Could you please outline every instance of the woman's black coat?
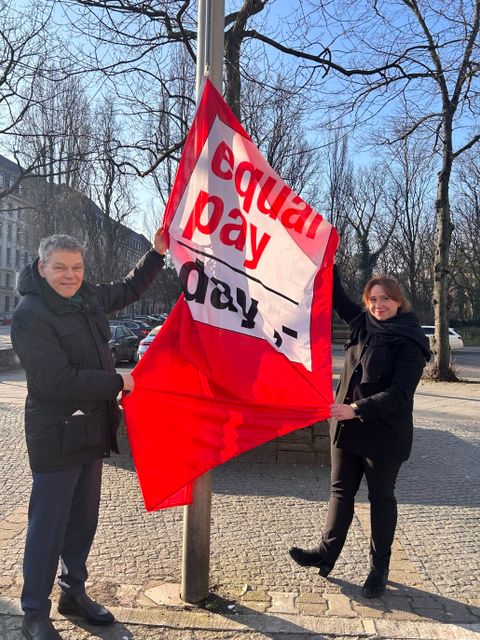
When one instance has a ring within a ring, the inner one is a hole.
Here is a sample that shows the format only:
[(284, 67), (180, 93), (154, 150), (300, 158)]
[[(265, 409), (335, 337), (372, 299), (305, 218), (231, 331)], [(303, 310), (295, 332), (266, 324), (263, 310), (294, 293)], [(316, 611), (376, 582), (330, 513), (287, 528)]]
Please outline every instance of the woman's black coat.
[[(378, 339), (368, 330), (372, 323), (360, 306), (349, 299), (345, 293), (335, 268), (334, 273), (333, 307), (341, 319), (350, 325), (350, 337), (345, 346), (345, 364), (336, 393), (336, 402), (349, 404), (354, 402), (358, 407), (359, 418), (339, 422), (331, 420), (331, 436), (333, 445), (348, 452), (374, 460), (406, 460), (410, 454), (413, 436), (413, 397), (426, 361), (430, 356), (428, 339), (423, 332), (414, 313), (400, 314), (384, 322), (389, 324), (390, 335), (384, 340), (382, 334)], [(373, 320), (378, 325), (383, 324)]]
[(28, 453), (32, 470), (39, 472), (55, 471), (109, 455), (111, 450), (118, 452), (116, 433), (119, 422), (119, 410), (115, 399), (123, 386), (123, 378), (115, 372), (109, 347), (110, 329), (106, 314), (119, 310), (137, 300), (142, 296), (163, 266), (164, 258), (152, 249), (143, 257), (129, 274), (121, 281), (94, 286), (84, 281), (79, 292), (82, 300), (80, 305), (56, 293), (38, 273), (38, 260), (24, 269), (20, 277), (19, 292), (24, 296), (14, 311), (11, 330), (12, 344), (26, 371), (28, 393), (25, 408), (25, 425)]

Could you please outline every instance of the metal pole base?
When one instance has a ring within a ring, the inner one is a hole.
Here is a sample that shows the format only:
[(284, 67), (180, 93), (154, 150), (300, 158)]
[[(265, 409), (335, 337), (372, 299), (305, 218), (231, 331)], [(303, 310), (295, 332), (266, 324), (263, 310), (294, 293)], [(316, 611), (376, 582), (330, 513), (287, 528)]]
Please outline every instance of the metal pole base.
[(195, 604), (205, 599), (209, 592), (210, 527), (211, 511), (211, 472), (207, 472), (195, 481), (193, 492), (193, 501), (191, 505), (184, 506), (183, 550), (182, 567), (181, 598), (186, 602)]

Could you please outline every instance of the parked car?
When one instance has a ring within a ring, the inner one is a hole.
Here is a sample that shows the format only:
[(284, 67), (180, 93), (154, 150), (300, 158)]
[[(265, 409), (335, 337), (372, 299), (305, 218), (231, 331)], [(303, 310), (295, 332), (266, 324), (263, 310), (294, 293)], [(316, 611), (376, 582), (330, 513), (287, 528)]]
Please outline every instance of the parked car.
[(138, 340), (137, 336), (127, 327), (119, 324), (110, 327), (112, 336), (108, 343), (110, 349), (114, 365), (121, 361), (134, 362), (136, 355)]
[[(461, 335), (452, 328), (449, 328), (449, 346), (452, 351), (457, 350), (463, 349), (464, 345)], [(428, 326), (422, 325), (422, 328), (429, 339), (431, 347), (432, 347), (434, 335), (434, 326)]]
[(150, 317), (145, 315), (142, 315), (138, 316), (134, 316), (133, 321), (142, 323), (147, 324), (151, 328), (157, 323), (154, 323)]
[(164, 323), (168, 317), (168, 313), (162, 313), (160, 314), (154, 315), (150, 315), (149, 317), (149, 321), (153, 323), (154, 326), (160, 325)]
[(146, 337), (146, 338), (142, 339), (139, 344), (137, 349), (136, 358), (137, 361), (142, 357), (162, 327), (162, 325), (157, 325), (159, 326), (154, 327)]
[(141, 321), (134, 320), (128, 319), (123, 319), (119, 318), (121, 319), (110, 320), (110, 326), (120, 325), (128, 327), (137, 337), (137, 342), (143, 338), (147, 336), (151, 329), (149, 325)]

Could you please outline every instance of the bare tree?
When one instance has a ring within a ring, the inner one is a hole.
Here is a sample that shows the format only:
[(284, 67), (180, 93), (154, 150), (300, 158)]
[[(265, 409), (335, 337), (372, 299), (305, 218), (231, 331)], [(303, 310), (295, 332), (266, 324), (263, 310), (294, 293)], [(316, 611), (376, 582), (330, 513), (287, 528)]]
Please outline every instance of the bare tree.
[(45, 34), (50, 12), (40, 3), (27, 4), (19, 6), (12, 1), (5, 0), (1, 3), (0, 12), (0, 142), (3, 153), (8, 154), (17, 165), (17, 170), (12, 173), (10, 181), (0, 187), (0, 199), (7, 194), (15, 192), (23, 179), (38, 171), (42, 164), (41, 156), (30, 157), (27, 162), (16, 146), (18, 128), (30, 112), (37, 104), (35, 89), (38, 79), (43, 75), (45, 61), (48, 55)]
[(348, 199), (349, 208), (346, 217), (354, 231), (357, 251), (355, 257), (357, 273), (357, 284), (362, 288), (371, 276), (380, 256), (386, 249), (396, 224), (396, 216), (392, 219), (387, 216), (385, 204), (385, 172), (379, 163), (367, 168), (363, 168), (355, 173), (353, 177), (352, 186)]
[(391, 216), (396, 222), (388, 252), (391, 259), (391, 270), (403, 283), (417, 312), (425, 314), (431, 308), (431, 299), (433, 287), (433, 269), (434, 223), (431, 204), (431, 193), (433, 188), (432, 159), (425, 146), (412, 138), (408, 138), (393, 146), (385, 164), (388, 178), (386, 204)]
[(454, 201), (453, 214), (455, 225), (455, 230), (453, 238), (453, 247), (456, 259), (455, 263), (456, 269), (454, 284), (455, 301), (461, 320), (480, 321), (480, 155), (472, 151), (468, 153), (461, 165), (456, 176), (456, 197)]
[[(291, 3), (291, 13), (278, 22), (264, 19), (273, 3), (265, 0), (239, 0), (238, 7), (227, 14), (225, 22), (226, 62), (226, 95), (231, 106), (239, 112), (241, 81), (248, 73), (246, 61), (256, 47), (264, 46), (268, 60), (292, 69), (291, 87), (303, 92), (304, 99), (309, 100), (313, 110), (325, 108), (350, 125), (371, 126), (371, 140), (392, 143), (415, 134), (428, 139), (437, 159), (438, 175), (435, 205), (437, 231), (433, 297), (436, 331), (435, 366), (437, 378), (446, 379), (450, 377), (447, 308), (451, 225), (449, 188), (453, 164), (458, 157), (480, 140), (479, 108), (478, 104), (480, 0), (467, 0), (459, 4), (436, 0), (421, 3), (417, 0), (398, 0), (388, 3), (366, 0), (305, 0)], [(134, 81), (123, 82), (125, 74), (135, 74), (154, 85), (164, 82), (159, 61), (166, 58), (169, 44), (183, 43), (193, 60), (195, 55), (196, 21), (195, 5), (191, 0), (137, 3), (132, 0), (62, 0), (66, 7), (77, 7), (76, 27), (96, 36), (98, 46), (93, 62), (113, 80), (121, 73), (123, 85), (133, 95), (137, 86)], [(108, 41), (119, 54), (114, 59), (101, 56), (101, 49)]]
[(348, 132), (341, 126), (337, 127), (331, 126), (326, 141), (326, 161), (323, 168), (323, 205), (325, 213), (332, 224), (336, 227), (340, 238), (340, 244), (336, 257), (336, 262), (341, 272), (343, 282), (347, 290), (353, 295), (357, 293), (356, 286), (357, 281), (356, 264), (352, 257), (355, 251), (355, 236), (349, 222), (349, 214), (351, 210), (351, 198), (353, 190), (354, 172), (353, 162), (350, 158)]
[[(187, 57), (193, 70), (195, 58), (193, 44), (196, 39), (196, 7), (194, 3), (177, 1), (136, 3), (132, 0), (99, 0), (60, 0), (57, 4), (64, 12), (62, 27), (72, 35), (69, 46), (77, 60), (77, 73), (101, 79), (103, 91), (116, 97), (117, 104), (122, 106), (123, 117), (130, 127), (124, 127), (126, 135), (122, 136), (123, 153), (118, 169), (144, 177), (153, 173), (166, 158), (178, 156), (185, 140), (182, 111), (187, 111), (194, 107), (193, 92), (195, 74), (184, 72)], [(179, 94), (178, 87), (183, 81), (184, 87)], [(184, 49), (179, 56), (179, 43)], [(176, 101), (183, 104), (177, 109)]]
[[(297, 39), (291, 48), (269, 38), (259, 38), (274, 48), (310, 62), (310, 73), (321, 70), (336, 78), (335, 97), (329, 101), (342, 118), (349, 116), (357, 123), (378, 122), (379, 113), (387, 106), (384, 141), (390, 143), (420, 133), (431, 141), (431, 145), (438, 158), (439, 167), (435, 202), (436, 218), (436, 251), (434, 269), (435, 360), (433, 374), (438, 380), (455, 378), (450, 368), (447, 303), (448, 298), (449, 254), (452, 229), (449, 191), (453, 162), (480, 140), (479, 110), (478, 105), (480, 0), (449, 4), (439, 0), (421, 3), (416, 0), (399, 0), (389, 3), (361, 1), (354, 4), (337, 0), (309, 2), (312, 11), (302, 9), (307, 28), (291, 36)], [(316, 52), (318, 40), (328, 37), (328, 42), (319, 56)], [(397, 125), (392, 113), (396, 104), (401, 116)], [(454, 145), (454, 132), (459, 140)]]
[(259, 71), (256, 81), (245, 81), (241, 109), (241, 119), (246, 129), (271, 166), (293, 190), (300, 194), (314, 207), (319, 205), (318, 185), (321, 172), (320, 154), (313, 137), (307, 140), (306, 129), (309, 112), (301, 98), (289, 89), (286, 79), (282, 75), (278, 75), (274, 82), (259, 81), (261, 76)]
[[(175, 100), (183, 100), (194, 95), (190, 88), (186, 93), (184, 86), (179, 92), (179, 76), (171, 72), (171, 59), (177, 69), (178, 46), (182, 46), (191, 71), (196, 59), (197, 19), (197, 3), (190, 0), (175, 0), (139, 3), (132, 0), (60, 0), (58, 4), (64, 8), (65, 20), (70, 30), (82, 39), (74, 56), (82, 62), (85, 72), (101, 73), (106, 79), (110, 91), (114, 92), (136, 120), (143, 119), (149, 122), (150, 133), (168, 130), (167, 139), (162, 135), (143, 139), (130, 147), (131, 155), (130, 161), (125, 160), (125, 166), (142, 176), (150, 174), (169, 156), (176, 157), (184, 141), (178, 130), (180, 112), (171, 104)], [(258, 83), (257, 68), (248, 70), (244, 60), (252, 60), (252, 47), (246, 45), (256, 41), (255, 31), (248, 30), (250, 23), (268, 8), (268, 0), (240, 0), (238, 8), (225, 15), (225, 94), (227, 102), (239, 118), (247, 112), (239, 108), (243, 74)], [(280, 63), (273, 70), (273, 78), (283, 69)], [(258, 41), (262, 50), (257, 53), (265, 60), (264, 45)], [(265, 26), (265, 20), (256, 20), (256, 27)], [(91, 50), (85, 47), (85, 39), (91, 43)], [(183, 79), (188, 77), (183, 63)], [(268, 96), (272, 96), (274, 87), (270, 86)], [(292, 90), (307, 90), (292, 85)], [(142, 150), (141, 154), (135, 154), (135, 147)], [(267, 87), (268, 81), (261, 84)]]
[(88, 183), (88, 161), (91, 144), (91, 122), (90, 101), (79, 77), (72, 76), (59, 80), (47, 71), (50, 77), (38, 77), (33, 86), (34, 104), (25, 116), (22, 123), (17, 129), (17, 147), (22, 151), (22, 156), (32, 163), (36, 158), (41, 158), (42, 171), (36, 171), (50, 183), (63, 184), (73, 189), (82, 190)]
[(78, 198), (75, 192), (84, 190), (88, 180), (91, 147), (90, 110), (86, 94), (79, 80), (73, 77), (57, 81), (45, 75), (37, 77), (31, 90), (35, 101), (16, 128), (17, 148), (27, 163), (34, 167), (28, 185), (33, 194), (32, 207), (24, 210), (27, 233), (27, 245), (32, 252), (37, 246), (40, 238), (55, 233), (73, 233), (77, 226), (73, 213), (78, 202)]
[[(149, 114), (144, 131), (144, 143), (143, 147), (148, 166), (152, 167), (151, 176), (153, 180), (156, 194), (160, 197), (161, 203), (165, 206), (172, 189), (183, 145), (187, 136), (195, 107), (195, 69), (192, 61), (183, 48), (176, 47), (173, 51), (173, 55), (168, 70), (168, 82), (159, 85), (159, 89), (155, 95), (155, 102), (158, 106), (158, 112)], [(161, 221), (157, 219), (155, 227)]]
[(93, 152), (95, 160), (92, 167), (88, 197), (85, 201), (87, 209), (81, 208), (76, 211), (77, 221), (83, 225), (89, 248), (88, 276), (98, 281), (109, 281), (117, 277), (119, 272), (130, 267), (135, 253), (129, 250), (130, 233), (126, 225), (135, 209), (133, 194), (129, 178), (118, 168), (122, 157), (118, 137), (119, 125), (113, 98), (107, 98), (99, 105), (95, 114)]

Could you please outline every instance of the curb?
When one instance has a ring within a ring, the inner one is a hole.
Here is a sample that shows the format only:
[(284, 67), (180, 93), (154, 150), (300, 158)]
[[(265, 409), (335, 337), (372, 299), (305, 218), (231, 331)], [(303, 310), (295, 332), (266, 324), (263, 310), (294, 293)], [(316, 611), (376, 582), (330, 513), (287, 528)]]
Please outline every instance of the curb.
[[(158, 607), (154, 609), (135, 609), (119, 607), (110, 609), (118, 622), (124, 625), (143, 626), (184, 631), (191, 630), (208, 632), (245, 634), (255, 632), (269, 635), (274, 634), (287, 634), (292, 637), (305, 638), (307, 634), (346, 638), (347, 637), (396, 640), (478, 640), (480, 632), (480, 624), (449, 624), (424, 621), (413, 622), (409, 621), (382, 620), (367, 618), (353, 620), (349, 618), (340, 618), (330, 619), (325, 617), (281, 614), (240, 614), (236, 615), (218, 614), (199, 609), (186, 608), (181, 610), (165, 607)], [(19, 600), (2, 599), (0, 603), (0, 616), (21, 617)], [(52, 609), (51, 619), (64, 622), (65, 618)]]

